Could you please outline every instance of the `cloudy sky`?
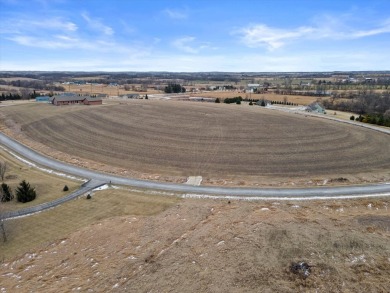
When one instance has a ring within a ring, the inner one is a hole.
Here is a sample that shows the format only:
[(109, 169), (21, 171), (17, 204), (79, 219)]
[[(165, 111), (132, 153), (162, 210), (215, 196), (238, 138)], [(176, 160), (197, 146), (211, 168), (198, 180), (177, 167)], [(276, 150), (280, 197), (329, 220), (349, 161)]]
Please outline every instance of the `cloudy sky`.
[(247, 71), (266, 72), (285, 71), (390, 70), (390, 0), (384, 0), (247, 0), (196, 0), (192, 1), (174, 0), (0, 0), (0, 70), (114, 71), (184, 71), (188, 72), (203, 71)]

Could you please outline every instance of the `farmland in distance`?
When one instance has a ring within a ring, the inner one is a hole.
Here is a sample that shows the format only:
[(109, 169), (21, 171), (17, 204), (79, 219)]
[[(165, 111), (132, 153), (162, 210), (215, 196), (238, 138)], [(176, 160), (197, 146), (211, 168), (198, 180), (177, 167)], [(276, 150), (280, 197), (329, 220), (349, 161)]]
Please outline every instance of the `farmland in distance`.
[(28, 143), (44, 153), (81, 165), (126, 176), (156, 180), (184, 182), (188, 176), (202, 175), (204, 184), (217, 185), (260, 185), (265, 186), (288, 185), (313, 185), (387, 181), (390, 176), (390, 136), (378, 132), (322, 119), (273, 111), (256, 106), (164, 101), (140, 100), (95, 107), (72, 106), (58, 107), (47, 105), (29, 104), (2, 108), (2, 127), (20, 133)]

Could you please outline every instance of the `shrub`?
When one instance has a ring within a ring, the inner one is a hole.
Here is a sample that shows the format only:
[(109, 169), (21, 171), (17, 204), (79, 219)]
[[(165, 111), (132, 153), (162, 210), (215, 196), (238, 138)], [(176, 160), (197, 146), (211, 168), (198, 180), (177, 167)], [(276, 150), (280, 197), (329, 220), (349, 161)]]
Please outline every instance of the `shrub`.
[(13, 195), (10, 187), (6, 183), (2, 183), (1, 185), (0, 192), (0, 197), (1, 202), (8, 202), (12, 200), (13, 200), (14, 196)]
[(249, 101), (249, 105), (252, 106), (253, 104), (252, 100), (250, 103)]
[(89, 193), (86, 198), (87, 199), (91, 199), (91, 195)]
[(220, 103), (220, 99), (218, 98), (216, 98), (215, 103)]
[(64, 192), (69, 190), (68, 186), (66, 184), (63, 189)]
[(24, 203), (29, 202), (35, 199), (36, 197), (36, 193), (35, 189), (31, 187), (29, 183), (24, 180), (19, 184), (19, 186), (16, 190), (17, 201), (20, 202)]
[(353, 114), (351, 117), (350, 115), (350, 120), (355, 120), (355, 116)]

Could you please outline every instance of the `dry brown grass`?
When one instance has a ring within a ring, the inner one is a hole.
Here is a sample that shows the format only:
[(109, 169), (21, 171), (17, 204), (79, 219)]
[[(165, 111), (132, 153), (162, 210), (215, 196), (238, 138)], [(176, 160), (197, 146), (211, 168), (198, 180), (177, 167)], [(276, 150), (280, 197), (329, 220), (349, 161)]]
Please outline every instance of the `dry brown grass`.
[[(203, 175), (205, 184), (227, 184), (236, 185), (261, 184), (265, 185), (296, 184), (321, 184), (326, 179), (343, 177), (348, 179), (347, 183), (351, 182), (388, 180), (390, 165), (390, 137), (373, 131), (316, 118), (267, 110), (256, 106), (203, 103), (155, 101), (139, 100), (117, 105), (113, 104), (95, 107), (57, 107), (33, 104), (14, 107), (6, 107), (3, 112), (5, 123), (9, 125), (19, 125), (21, 133), (40, 143), (35, 147), (50, 155), (50, 149), (68, 154), (70, 161), (82, 165), (86, 162), (98, 162), (92, 167), (98, 169), (110, 166), (117, 167), (116, 171), (124, 175), (153, 179), (184, 180), (188, 176)], [(49, 150), (42, 145), (50, 146)]]
[[(87, 95), (92, 94), (107, 94), (110, 96), (115, 96), (128, 94), (135, 93), (142, 95), (148, 94), (159, 93), (161, 93), (159, 91), (151, 90), (150, 89), (146, 92), (142, 92), (126, 91), (123, 86), (118, 86), (120, 87), (115, 86), (101, 85), (81, 85), (72, 84), (68, 85), (62, 85), (65, 89), (66, 92), (70, 92)], [(140, 85), (137, 86), (140, 87)]]
[[(2, 210), (16, 210), (36, 205), (62, 197), (72, 192), (80, 187), (81, 182), (72, 180), (66, 178), (53, 175), (41, 171), (33, 167), (30, 167), (21, 162), (2, 149), (0, 147), (0, 161), (6, 161), (8, 166), (4, 182), (10, 185), (11, 189), (14, 191), (22, 180), (25, 180), (30, 183), (31, 187), (35, 188), (37, 195), (36, 200), (26, 203), (18, 203), (15, 198), (13, 201), (6, 203), (0, 203)], [(66, 184), (70, 190), (64, 193), (63, 188)]]
[(292, 95), (282, 95), (273, 93), (257, 94), (253, 94), (241, 92), (221, 92), (215, 91), (217, 92), (206, 92), (202, 93), (190, 94), (192, 96), (206, 97), (213, 98), (221, 98), (219, 99), (231, 98), (239, 96), (250, 99), (259, 100), (263, 99), (273, 101), (279, 101), (283, 102), (286, 98), (288, 102), (290, 102), (301, 105), (307, 105), (317, 100), (317, 97), (304, 96)]
[(131, 192), (124, 190), (105, 190), (94, 192), (91, 200), (87, 200), (86, 197), (82, 197), (41, 213), (26, 217), (6, 221), (5, 225), (7, 232), (8, 241), (6, 243), (0, 242), (1, 259), (11, 259), (18, 255), (32, 251), (42, 245), (65, 237), (69, 234), (83, 227), (89, 226), (92, 223), (116, 216), (132, 215), (137, 216), (144, 216), (157, 214), (179, 201), (179, 198), (167, 197), (161, 197), (145, 194), (142, 192)]
[[(27, 292), (37, 290), (51, 292), (79, 290), (84, 291), (115, 292), (287, 292), (386, 292), (390, 284), (390, 232), (381, 226), (374, 229), (367, 229), (374, 225), (366, 219), (389, 221), (388, 199), (335, 201), (325, 202), (243, 202), (220, 200), (186, 200), (166, 203), (152, 216), (142, 216), (134, 211), (128, 210), (129, 215), (104, 220), (107, 214), (113, 215), (109, 199), (105, 204), (94, 202), (111, 196), (110, 191), (103, 195), (96, 194), (91, 201), (80, 199), (58, 208), (56, 216), (48, 213), (31, 217), (31, 229), (48, 240), (47, 244), (32, 250), (0, 265), (3, 287), (9, 292)], [(290, 272), (290, 263), (304, 260), (312, 266), (310, 276), (305, 279)], [(123, 195), (120, 204), (134, 201), (133, 195)], [(163, 199), (154, 196), (142, 210), (148, 214), (148, 205)], [(117, 213), (123, 215), (123, 208), (117, 207)], [(19, 221), (18, 226), (23, 227), (29, 223)], [(92, 216), (97, 208), (101, 217)], [(69, 221), (75, 215), (78, 221)], [(138, 199), (142, 202), (144, 198), (142, 194)], [(70, 231), (85, 226), (76, 232)], [(104, 206), (109, 207), (105, 215)], [(39, 222), (40, 229), (34, 227)], [(46, 233), (54, 238), (46, 237)]]

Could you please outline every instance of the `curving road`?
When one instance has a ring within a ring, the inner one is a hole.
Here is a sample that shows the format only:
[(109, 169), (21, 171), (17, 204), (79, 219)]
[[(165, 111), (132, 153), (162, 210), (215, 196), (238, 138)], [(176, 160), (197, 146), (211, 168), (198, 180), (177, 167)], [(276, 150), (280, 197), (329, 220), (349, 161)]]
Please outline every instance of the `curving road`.
[(68, 201), (76, 198), (88, 192), (107, 183), (104, 182), (99, 182), (94, 180), (90, 180), (82, 185), (79, 189), (63, 197), (49, 202), (43, 203), (38, 205), (25, 208), (19, 210), (2, 212), (0, 215), (0, 220), (5, 220), (25, 216), (34, 214), (57, 206)]
[(367, 185), (362, 185), (335, 187), (297, 188), (239, 188), (225, 187), (203, 186), (194, 186), (182, 184), (156, 182), (122, 177), (90, 170), (64, 163), (42, 155), (16, 141), (0, 132), (0, 144), (1, 144), (28, 159), (40, 165), (72, 175), (100, 182), (111, 182), (112, 184), (125, 185), (139, 188), (152, 189), (175, 192), (197, 194), (233, 196), (242, 197), (303, 197), (307, 198), (320, 197), (333, 197), (357, 195), (390, 195), (390, 183)]

